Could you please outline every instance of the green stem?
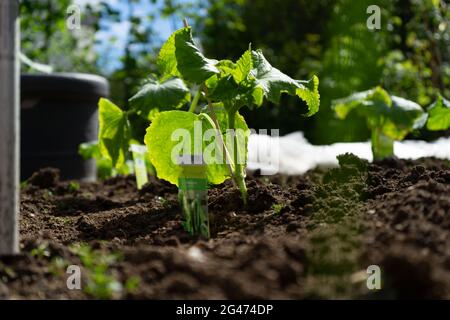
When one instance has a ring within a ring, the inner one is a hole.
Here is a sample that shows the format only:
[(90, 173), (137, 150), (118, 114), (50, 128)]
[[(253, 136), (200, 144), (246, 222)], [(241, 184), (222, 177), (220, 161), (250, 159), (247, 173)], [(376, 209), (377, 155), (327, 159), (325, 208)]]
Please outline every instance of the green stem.
[[(225, 157), (228, 162), (228, 166), (230, 174), (232, 177), (234, 175), (235, 165), (234, 167), (234, 162), (229, 153), (222, 138), (220, 128), (218, 125), (217, 121), (214, 121), (208, 114), (204, 113), (200, 113), (200, 115), (203, 119), (207, 120), (216, 133), (216, 141), (220, 149), (221, 148), (222, 148), (224, 153), (225, 153)], [(212, 116), (215, 117), (215, 115)]]
[(235, 129), (235, 120), (236, 112), (232, 110), (228, 114), (228, 125), (229, 129), (233, 130), (234, 147), (233, 158), (234, 156), (235, 171), (233, 177), (234, 180), (238, 186), (240, 190), (242, 199), (245, 205), (247, 204), (247, 200), (248, 196), (247, 189), (245, 181), (245, 174), (244, 172), (245, 168), (243, 164), (239, 163), (239, 155), (238, 140), (237, 135)]
[(200, 87), (195, 96), (190, 106), (189, 111), (190, 112), (194, 113), (195, 111), (201, 96), (202, 92), (202, 88)]
[(371, 137), (371, 144), (373, 156), (373, 160), (381, 160), (390, 157), (394, 155), (394, 140), (384, 135), (380, 129), (377, 128), (372, 130)]

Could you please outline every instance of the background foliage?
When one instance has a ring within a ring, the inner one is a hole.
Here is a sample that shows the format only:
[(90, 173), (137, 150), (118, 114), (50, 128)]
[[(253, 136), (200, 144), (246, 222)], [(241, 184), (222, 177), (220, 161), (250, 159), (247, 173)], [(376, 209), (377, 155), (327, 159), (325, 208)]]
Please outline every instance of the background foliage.
[[(52, 64), (57, 71), (93, 72), (106, 76), (111, 82), (112, 100), (125, 109), (128, 105), (128, 98), (135, 94), (139, 85), (155, 71), (156, 53), (161, 40), (156, 31), (155, 17), (162, 16), (173, 21), (174, 28), (181, 26), (181, 19), (186, 16), (194, 27), (197, 40), (207, 56), (236, 59), (251, 41), (253, 48), (261, 48), (270, 61), (282, 71), (294, 78), (308, 78), (315, 74), (320, 77), (321, 108), (319, 113), (307, 121), (297, 115), (306, 111), (306, 107), (291, 97), (284, 97), (280, 107), (270, 105), (245, 116), (251, 128), (280, 128), (282, 134), (302, 129), (310, 141), (317, 144), (345, 141), (367, 140), (369, 136), (365, 121), (354, 114), (348, 115), (353, 121), (343, 122), (336, 119), (330, 108), (331, 100), (381, 84), (391, 93), (416, 101), (424, 107), (429, 105), (439, 92), (448, 99), (450, 95), (450, 5), (448, 0), (302, 0), (154, 0), (146, 2), (159, 6), (145, 7), (140, 0), (120, 0), (123, 9), (119, 12), (107, 1), (101, 1), (99, 5), (88, 5), (83, 12), (81, 33), (67, 31), (65, 24), (66, 9), (71, 1), (23, 0), (21, 4), (22, 30), (22, 51), (33, 60)], [(112, 64), (107, 51), (99, 53), (96, 49), (96, 35), (112, 23), (119, 23), (127, 20), (130, 26), (124, 51), (113, 71), (106, 68)], [(381, 30), (368, 30), (366, 8), (374, 3), (382, 9)], [(436, 138), (423, 130), (419, 138)]]

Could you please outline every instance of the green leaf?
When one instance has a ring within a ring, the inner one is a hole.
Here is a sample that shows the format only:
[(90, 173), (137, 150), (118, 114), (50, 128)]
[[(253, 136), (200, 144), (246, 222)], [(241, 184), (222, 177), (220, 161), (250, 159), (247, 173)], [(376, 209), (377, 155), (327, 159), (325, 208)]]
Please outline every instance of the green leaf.
[(450, 102), (440, 95), (439, 94), (437, 100), (428, 108), (428, 112), (429, 116), (427, 124), (427, 129), (435, 131), (442, 130), (446, 130), (450, 128)]
[(172, 34), (169, 38), (163, 45), (160, 50), (159, 55), (157, 59), (157, 64), (160, 70), (163, 75), (180, 77), (181, 75), (178, 70), (177, 66), (177, 62), (175, 52), (176, 51), (175, 44), (176, 35), (182, 31), (178, 30)]
[(79, 153), (83, 158), (85, 160), (94, 159), (96, 164), (97, 170), (97, 175), (100, 179), (104, 179), (109, 178), (118, 174), (130, 174), (131, 172), (129, 165), (125, 163), (119, 168), (113, 168), (112, 162), (109, 157), (105, 157), (101, 154), (98, 141), (93, 141), (80, 144), (79, 149)]
[(97, 159), (101, 157), (100, 151), (99, 148), (98, 141), (90, 141), (92, 142), (88, 142), (80, 144), (79, 147), (78, 151), (84, 160), (95, 159)]
[(126, 114), (118, 107), (109, 100), (102, 98), (99, 102), (99, 145), (100, 153), (105, 157), (111, 159), (113, 166), (119, 168), (123, 166), (125, 162), (128, 149), (129, 127)]
[(345, 98), (333, 101), (333, 108), (339, 118), (343, 119), (353, 110), (366, 117), (369, 127), (373, 130), (380, 130), (381, 133), (390, 138), (396, 140), (400, 140), (404, 139), (406, 135), (414, 129), (418, 129), (424, 122), (425, 118), (423, 110), (420, 105), (412, 101), (400, 97), (390, 96), (383, 88), (377, 87), (370, 90), (356, 93)]
[(220, 72), (221, 76), (222, 75), (232, 74), (236, 69), (236, 64), (230, 60), (220, 60), (216, 65), (216, 66)]
[[(221, 183), (230, 177), (229, 167), (226, 162), (226, 158), (216, 139), (215, 131), (211, 130), (213, 127), (203, 114), (196, 115), (195, 113), (180, 111), (169, 111), (162, 112), (157, 115), (148, 129), (144, 140), (149, 150), (150, 159), (154, 166), (158, 177), (174, 184), (178, 186), (178, 179), (181, 175), (183, 169), (177, 163), (177, 156), (189, 154), (203, 154), (208, 167), (206, 172), (209, 183), (217, 184)], [(240, 146), (240, 150), (246, 155), (246, 146), (249, 134), (249, 130), (243, 118), (239, 116), (238, 126), (244, 129), (245, 142), (245, 146)], [(217, 118), (222, 127), (226, 122), (226, 113), (222, 106), (217, 112)], [(225, 142), (228, 146), (225, 131), (222, 135)]]
[(371, 106), (375, 108), (377, 107), (379, 108), (378, 112), (382, 112), (383, 107), (388, 108), (393, 104), (389, 95), (385, 90), (380, 87), (376, 87), (376, 88), (369, 90), (355, 93), (347, 97), (340, 99), (334, 100), (331, 105), (339, 119), (345, 119), (352, 110), (356, 108), (363, 108), (363, 106)]
[(228, 60), (221, 60), (217, 65), (220, 71), (220, 75), (215, 75), (207, 80), (206, 84), (209, 90), (209, 98), (217, 102), (222, 102), (226, 101), (241, 106), (245, 104), (250, 104), (254, 101), (248, 99), (249, 92), (254, 91), (254, 80), (249, 77), (252, 68), (251, 51), (247, 50), (242, 57), (238, 60), (236, 64)]
[(138, 115), (150, 120), (152, 114), (152, 110), (157, 109), (161, 111), (169, 110), (179, 108), (191, 100), (191, 96), (189, 90), (181, 79), (177, 78), (173, 78), (161, 83), (153, 80), (143, 86), (139, 92), (129, 100), (132, 107), (137, 111)]
[[(265, 58), (261, 51), (251, 51), (253, 69), (251, 71), (252, 76), (255, 78), (256, 84), (256, 90), (261, 90), (267, 99), (272, 102), (278, 104), (282, 93), (286, 93), (292, 95), (296, 95), (307, 103), (308, 109), (307, 117), (310, 116), (317, 112), (319, 107), (320, 99), (318, 91), (318, 78), (315, 77), (309, 81), (303, 81), (295, 80), (281, 72), (281, 71), (271, 66), (269, 62)], [(243, 63), (243, 71), (248, 65), (248, 63)], [(254, 94), (254, 96), (259, 97), (260, 93)], [(262, 101), (259, 98), (258, 102)]]
[(420, 105), (412, 101), (399, 97), (395, 96), (391, 96), (392, 101), (392, 105), (390, 109), (390, 114), (388, 115), (388, 119), (382, 128), (383, 133), (387, 136), (395, 140), (403, 140), (409, 132), (410, 132), (414, 129), (419, 129), (419, 123), (425, 124), (423, 120), (424, 112)]
[(208, 94), (208, 98), (215, 102), (226, 101), (232, 101), (238, 99), (239, 90), (239, 86), (234, 80), (231, 74), (229, 74), (222, 77), (214, 76), (210, 78), (206, 81), (206, 85), (209, 91)]
[(298, 81), (300, 86), (296, 91), (297, 96), (299, 96), (302, 100), (306, 102), (308, 106), (308, 112), (304, 116), (308, 117), (313, 115), (319, 111), (320, 101), (320, 95), (318, 90), (319, 84), (319, 80), (317, 76), (313, 76), (313, 78), (307, 81)]
[(236, 82), (238, 83), (245, 80), (248, 76), (253, 68), (253, 64), (252, 55), (251, 49), (248, 49), (238, 60), (236, 64), (236, 68), (233, 73), (233, 76)]
[(257, 106), (261, 106), (264, 100), (264, 93), (262, 89), (260, 88), (255, 88), (252, 93), (252, 98), (254, 102)]
[(175, 31), (161, 49), (159, 55), (157, 62), (163, 74), (173, 76), (180, 76), (187, 81), (199, 84), (215, 74), (220, 72), (216, 66), (217, 61), (205, 57), (196, 46), (192, 37), (191, 28), (189, 27)]

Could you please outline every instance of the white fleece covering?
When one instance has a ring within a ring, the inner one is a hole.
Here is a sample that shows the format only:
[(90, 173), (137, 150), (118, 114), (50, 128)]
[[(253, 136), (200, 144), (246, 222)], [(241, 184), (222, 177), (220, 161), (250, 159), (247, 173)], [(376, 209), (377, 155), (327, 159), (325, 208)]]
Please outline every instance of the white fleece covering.
[[(318, 166), (329, 167), (334, 167), (338, 165), (336, 156), (347, 152), (352, 153), (362, 158), (372, 161), (372, 155), (370, 142), (344, 143), (336, 143), (331, 145), (321, 146), (316, 146), (309, 143), (305, 138), (302, 132), (296, 132), (277, 138), (273, 138), (269, 136), (265, 135), (252, 134), (249, 139), (248, 170), (252, 170), (261, 169), (263, 174), (269, 174), (279, 173), (295, 175), (303, 173)], [(409, 140), (400, 142), (395, 142), (394, 147), (395, 154), (398, 158), (411, 159), (415, 159), (423, 157), (433, 157), (450, 160), (450, 136), (431, 142)]]

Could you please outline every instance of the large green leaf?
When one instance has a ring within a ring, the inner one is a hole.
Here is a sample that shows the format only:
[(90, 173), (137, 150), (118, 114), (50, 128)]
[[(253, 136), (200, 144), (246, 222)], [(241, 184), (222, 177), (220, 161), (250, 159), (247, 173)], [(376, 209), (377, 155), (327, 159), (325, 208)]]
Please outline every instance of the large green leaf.
[(450, 102), (440, 95), (439, 95), (436, 101), (428, 108), (428, 112), (429, 116), (427, 124), (427, 128), (434, 131), (441, 130), (446, 130), (450, 128)]
[(219, 73), (217, 66), (216, 68), (217, 61), (205, 57), (196, 46), (192, 37), (191, 28), (189, 27), (175, 31), (163, 46), (160, 51), (157, 63), (162, 73), (166, 75), (175, 76), (180, 76), (187, 81), (199, 84), (201, 83), (213, 75)]
[(172, 78), (161, 83), (153, 80), (143, 86), (139, 92), (129, 100), (132, 107), (137, 110), (138, 114), (150, 120), (151, 110), (157, 109), (163, 111), (179, 108), (191, 100), (190, 92), (182, 80), (178, 78)]
[(177, 62), (175, 52), (176, 51), (175, 44), (175, 38), (177, 34), (180, 30), (173, 33), (169, 38), (163, 45), (160, 50), (157, 60), (157, 64), (162, 74), (169, 77), (173, 76), (180, 77), (181, 75), (178, 70), (177, 66)]
[[(375, 109), (373, 113), (380, 113), (387, 112), (387, 110), (392, 104), (391, 98), (387, 92), (380, 87), (376, 87), (376, 88), (369, 90), (355, 93), (345, 98), (339, 99), (333, 101), (332, 106), (337, 116), (341, 119), (345, 119), (352, 110), (356, 108), (360, 109), (359, 112), (369, 112), (374, 109)], [(365, 107), (369, 107), (372, 108), (367, 111)]]
[(208, 79), (206, 83), (209, 90), (209, 98), (214, 101), (224, 103), (227, 109), (232, 108), (236, 110), (245, 105), (251, 108), (254, 105), (261, 106), (265, 97), (269, 100), (278, 104), (282, 93), (295, 95), (305, 101), (308, 107), (308, 112), (304, 115), (311, 116), (317, 112), (320, 104), (320, 97), (318, 91), (318, 78), (314, 76), (310, 81), (294, 80), (269, 64), (260, 51), (252, 51), (249, 49), (241, 56), (235, 64), (226, 60), (220, 61), (217, 65), (221, 72)]
[[(295, 80), (283, 73), (279, 70), (271, 66), (264, 56), (261, 51), (251, 51), (253, 69), (252, 67), (251, 73), (256, 81), (256, 97), (261, 97), (261, 91), (267, 99), (272, 102), (278, 104), (282, 93), (286, 93), (292, 95), (296, 95), (307, 103), (309, 112), (305, 115), (310, 116), (318, 111), (320, 102), (320, 97), (318, 91), (318, 78), (315, 77), (309, 81), (303, 81)], [(248, 64), (246, 61), (244, 64), (244, 70)]]
[[(191, 154), (203, 154), (207, 167), (206, 172), (209, 183), (216, 184), (221, 183), (230, 177), (230, 170), (220, 144), (216, 139), (216, 132), (212, 130), (213, 126), (204, 113), (197, 115), (191, 112), (177, 111), (160, 112), (154, 119), (147, 131), (145, 138), (145, 142), (149, 150), (150, 159), (156, 170), (158, 177), (174, 184), (178, 185), (178, 179), (182, 173), (182, 169), (177, 162), (177, 156)], [(240, 115), (236, 121), (238, 127), (243, 129), (245, 138), (245, 145), (240, 145), (239, 149), (244, 155), (248, 154), (246, 148), (249, 132), (244, 120)], [(226, 117), (226, 113), (222, 108), (216, 109), (217, 120), (225, 129)], [(228, 144), (225, 132), (221, 135), (224, 142)]]
[(123, 166), (125, 162), (128, 150), (129, 128), (127, 117), (125, 113), (117, 106), (107, 99), (102, 98), (99, 102), (99, 134), (98, 138), (99, 144), (99, 149), (103, 157), (111, 159), (113, 166), (119, 168)]

